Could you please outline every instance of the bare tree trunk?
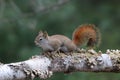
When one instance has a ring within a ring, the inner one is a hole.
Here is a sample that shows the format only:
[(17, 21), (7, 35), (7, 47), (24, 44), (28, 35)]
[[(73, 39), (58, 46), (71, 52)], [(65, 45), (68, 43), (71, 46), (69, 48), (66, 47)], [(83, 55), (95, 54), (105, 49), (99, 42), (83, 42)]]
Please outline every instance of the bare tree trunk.
[(68, 54), (60, 53), (46, 53), (45, 55), (35, 56), (34, 56), (30, 59), (25, 61), (13, 63), (7, 64), (0, 64), (0, 80), (19, 80), (34, 79), (35, 77), (39, 77), (44, 79), (48, 78), (53, 75), (51, 74), (54, 72), (72, 72), (81, 71), (86, 72), (84, 71), (91, 72), (120, 72), (120, 50), (107, 50), (106, 54), (101, 54), (101, 52), (98, 52), (98, 53), (93, 50), (82, 50), (78, 53), (66, 53)]

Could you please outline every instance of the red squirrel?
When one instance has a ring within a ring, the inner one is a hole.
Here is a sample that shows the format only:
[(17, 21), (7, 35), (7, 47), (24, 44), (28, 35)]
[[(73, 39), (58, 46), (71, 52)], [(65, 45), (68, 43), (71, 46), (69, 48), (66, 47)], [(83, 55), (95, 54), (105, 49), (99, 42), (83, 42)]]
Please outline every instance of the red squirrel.
[(97, 27), (94, 26), (96, 25), (90, 24), (84, 24), (82, 25), (81, 25), (77, 28), (75, 29), (73, 33), (73, 37), (72, 40), (67, 37), (63, 35), (56, 35), (48, 36), (48, 34), (49, 33), (40, 31), (38, 35), (35, 39), (35, 44), (42, 48), (44, 52), (52, 52), (56, 51), (67, 52), (77, 51), (78, 47), (84, 45), (82, 44), (88, 43), (86, 44), (88, 48), (93, 48), (98, 45), (99, 45), (101, 39), (100, 34), (100, 33)]

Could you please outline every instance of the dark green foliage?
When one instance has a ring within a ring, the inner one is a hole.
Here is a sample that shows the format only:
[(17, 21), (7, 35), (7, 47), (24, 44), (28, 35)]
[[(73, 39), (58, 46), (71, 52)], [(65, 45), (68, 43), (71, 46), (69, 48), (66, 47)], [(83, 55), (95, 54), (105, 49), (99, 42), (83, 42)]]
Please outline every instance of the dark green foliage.
[[(49, 35), (58, 34), (62, 34), (67, 36), (72, 39), (72, 33), (77, 26), (81, 24), (87, 23), (91, 23), (97, 25), (97, 26), (100, 30), (102, 35), (102, 39), (100, 47), (96, 50), (101, 50), (105, 52), (106, 49), (120, 49), (120, 1), (118, 0), (99, 0), (101, 1), (95, 0), (72, 0), (60, 6), (58, 5), (56, 9), (56, 5), (58, 1), (59, 0), (10, 0), (1, 0), (0, 3), (0, 62), (7, 63), (25, 60), (32, 56), (32, 55), (36, 55), (40, 53), (41, 49), (35, 46), (34, 41), (35, 38), (40, 30), (48, 31)], [(69, 75), (65, 75), (61, 73), (56, 74), (49, 79), (47, 80), (118, 80), (120, 75), (120, 74), (116, 73), (84, 73), (78, 72)]]

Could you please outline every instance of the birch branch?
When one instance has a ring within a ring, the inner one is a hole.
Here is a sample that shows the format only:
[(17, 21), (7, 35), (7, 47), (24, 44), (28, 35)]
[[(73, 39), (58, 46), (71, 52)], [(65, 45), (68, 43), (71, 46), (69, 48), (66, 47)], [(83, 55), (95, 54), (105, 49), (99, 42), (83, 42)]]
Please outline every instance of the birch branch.
[(120, 50), (107, 50), (106, 54), (102, 54), (102, 52), (98, 52), (98, 53), (93, 50), (80, 50), (80, 52), (78, 53), (66, 53), (68, 54), (62, 53), (45, 53), (44, 55), (34, 56), (30, 59), (25, 61), (13, 63), (7, 64), (0, 64), (0, 79), (3, 80), (21, 80), (34, 79), (35, 77), (39, 77), (43, 79), (45, 79), (51, 77), (54, 72), (64, 72), (66, 73), (79, 71), (86, 72), (120, 72)]

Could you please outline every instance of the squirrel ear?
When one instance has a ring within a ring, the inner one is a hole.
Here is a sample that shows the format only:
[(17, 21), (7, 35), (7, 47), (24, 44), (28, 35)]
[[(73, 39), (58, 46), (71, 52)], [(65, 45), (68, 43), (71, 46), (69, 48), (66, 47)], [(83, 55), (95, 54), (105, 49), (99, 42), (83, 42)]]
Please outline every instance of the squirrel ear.
[(45, 38), (48, 38), (48, 34), (47, 31), (43, 31), (45, 32), (43, 33)]
[(43, 33), (40, 29), (39, 34)]

